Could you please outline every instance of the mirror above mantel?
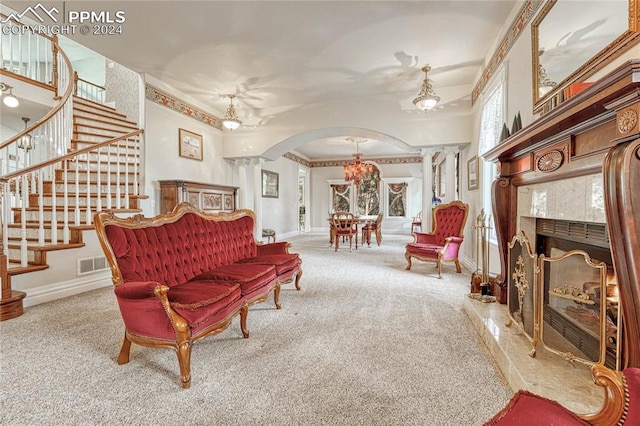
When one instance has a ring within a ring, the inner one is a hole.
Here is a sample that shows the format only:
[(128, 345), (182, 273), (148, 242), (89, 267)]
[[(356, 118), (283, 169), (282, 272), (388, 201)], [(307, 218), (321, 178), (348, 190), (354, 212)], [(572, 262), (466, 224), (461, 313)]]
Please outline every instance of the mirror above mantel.
[(576, 83), (586, 82), (594, 74), (640, 41), (640, 35), (638, 25), (640, 2), (633, 0), (578, 1), (572, 0), (548, 0), (543, 6), (532, 24), (533, 108), (534, 113), (546, 113), (585, 86)]

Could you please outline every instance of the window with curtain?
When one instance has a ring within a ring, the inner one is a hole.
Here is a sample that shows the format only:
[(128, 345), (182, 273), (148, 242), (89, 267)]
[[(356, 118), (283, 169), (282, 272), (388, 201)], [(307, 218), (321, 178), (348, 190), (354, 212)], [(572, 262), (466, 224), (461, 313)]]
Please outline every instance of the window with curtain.
[[(479, 156), (481, 156), (489, 150), (498, 144), (502, 129), (505, 122), (506, 96), (506, 62), (496, 74), (496, 78), (487, 91), (485, 100), (482, 110), (479, 137)], [(497, 168), (494, 163), (483, 161), (482, 187), (483, 195), (483, 207), (487, 216), (492, 215), (492, 206), (491, 197), (492, 183), (497, 175)], [(490, 233), (490, 239), (496, 240), (495, 227), (492, 220), (489, 225), (493, 228)]]
[(358, 188), (357, 203), (357, 214), (364, 215), (377, 215), (380, 211), (380, 170), (373, 164), (373, 169), (367, 179), (362, 180)]

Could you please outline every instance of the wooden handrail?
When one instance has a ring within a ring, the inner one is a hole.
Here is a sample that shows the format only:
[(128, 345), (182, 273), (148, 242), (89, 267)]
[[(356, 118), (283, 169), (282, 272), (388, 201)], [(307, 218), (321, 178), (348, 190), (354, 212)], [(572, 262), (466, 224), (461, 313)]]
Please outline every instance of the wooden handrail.
[(91, 86), (93, 86), (103, 90), (106, 90), (106, 87), (104, 86), (99, 85), (87, 80), (80, 77), (79, 76), (77, 72), (74, 72), (74, 79), (76, 83), (76, 94), (77, 92), (77, 82), (81, 81)]
[(72, 152), (67, 154), (20, 170), (0, 177), (0, 183), (5, 182), (9, 180), (51, 165), (60, 162), (68, 160), (78, 156), (82, 154), (95, 151), (100, 148), (117, 142), (137, 136), (143, 133), (143, 128), (119, 137), (115, 138), (78, 150)]
[[(48, 39), (53, 42), (54, 40), (55, 35), (50, 36), (50, 35), (39, 33), (38, 34), (38, 35)], [(14, 23), (19, 25), (23, 25), (23, 24), (14, 18), (11, 18), (10, 21)], [(0, 13), (0, 16), (2, 19), (3, 20), (9, 16), (3, 13)], [(33, 32), (31, 29), (29, 30)]]

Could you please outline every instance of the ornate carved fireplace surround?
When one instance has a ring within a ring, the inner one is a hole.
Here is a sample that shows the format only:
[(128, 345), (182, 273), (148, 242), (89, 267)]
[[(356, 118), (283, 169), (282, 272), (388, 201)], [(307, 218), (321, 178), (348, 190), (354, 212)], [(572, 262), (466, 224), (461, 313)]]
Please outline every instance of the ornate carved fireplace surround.
[(623, 323), (620, 368), (640, 366), (640, 59), (626, 63), (563, 104), (514, 134), (485, 155), (486, 160), (498, 163), (500, 175), (493, 184), (493, 213), (495, 218), (501, 269), (494, 291), (502, 303), (506, 303), (506, 280), (508, 269), (508, 244), (518, 231), (518, 187), (549, 182), (602, 173), (604, 181), (604, 205), (612, 259), (618, 284)]

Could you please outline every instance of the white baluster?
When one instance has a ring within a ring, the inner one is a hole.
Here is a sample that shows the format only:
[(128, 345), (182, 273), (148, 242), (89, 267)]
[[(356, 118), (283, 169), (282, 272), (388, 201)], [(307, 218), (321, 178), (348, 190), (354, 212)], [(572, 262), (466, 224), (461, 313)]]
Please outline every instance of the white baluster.
[(120, 188), (121, 182), (121, 177), (120, 156), (120, 152), (119, 148), (116, 148), (116, 184), (116, 208), (119, 209), (121, 208), (121, 186)]
[[(27, 267), (28, 263), (28, 246), (26, 232), (26, 210), (28, 197), (27, 188), (27, 176), (22, 174), (21, 191), (22, 189), (21, 216), (21, 234), (20, 257), (21, 267)], [(18, 179), (16, 179), (16, 187), (18, 187)]]
[(86, 216), (85, 220), (87, 225), (91, 225), (92, 220), (91, 197), (90, 185), (91, 179), (90, 175), (91, 171), (90, 160), (90, 154), (88, 151), (85, 155), (87, 167), (86, 191)]
[(74, 211), (75, 215), (75, 219), (74, 222), (77, 227), (81, 224), (80, 213), (79, 198), (80, 200), (79, 191), (79, 182), (80, 178), (79, 169), (79, 158), (74, 156), (75, 168), (75, 207)]
[(124, 205), (125, 209), (130, 207), (129, 192), (129, 153), (128, 141), (126, 141), (127, 147), (126, 145), (125, 152), (125, 178), (124, 176), (125, 182), (125, 194)]
[[(52, 211), (51, 224), (51, 236), (52, 244), (57, 244), (58, 238), (58, 231), (57, 227), (58, 223), (57, 216), (57, 194), (56, 190), (55, 185), (52, 185), (51, 196), (51, 207)], [(53, 172), (54, 170), (54, 164), (48, 167), (50, 167)]]
[[(64, 215), (63, 222), (64, 220), (63, 229), (63, 244), (69, 244), (70, 239), (69, 216), (69, 208), (68, 179), (68, 160), (65, 160), (62, 165), (63, 165), (63, 177)], [(55, 186), (55, 180), (54, 183)]]
[(33, 173), (38, 173), (39, 178), (38, 181), (38, 244), (42, 246), (45, 244), (44, 216), (44, 188), (43, 184), (44, 176), (41, 170)]
[[(97, 158), (97, 171), (96, 186), (97, 184), (96, 195), (97, 199), (96, 210), (98, 212), (102, 210), (102, 200), (101, 177), (101, 147), (97, 151), (98, 160)], [(86, 185), (90, 185), (89, 181)]]
[(107, 181), (107, 208), (108, 210), (112, 209), (111, 183), (111, 145), (108, 145), (107, 148), (107, 177), (106, 175)]

